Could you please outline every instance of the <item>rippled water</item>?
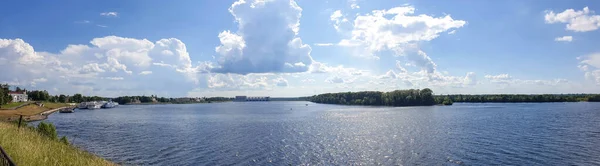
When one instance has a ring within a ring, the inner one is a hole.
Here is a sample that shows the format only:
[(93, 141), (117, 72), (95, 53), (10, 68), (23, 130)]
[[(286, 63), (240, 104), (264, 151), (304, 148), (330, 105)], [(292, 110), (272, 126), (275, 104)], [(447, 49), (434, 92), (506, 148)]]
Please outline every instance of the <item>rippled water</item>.
[(247, 103), (232, 102), (212, 104), (165, 105), (123, 106), (113, 109), (91, 110), (79, 110), (71, 114), (52, 114), (47, 121), (55, 123), (60, 135), (66, 135), (77, 146), (115, 162), (127, 165), (321, 165), (536, 165), (600, 165), (600, 103), (493, 104), (456, 104), (452, 106), (412, 107), (373, 107), (326, 105), (303, 102), (265, 102)]

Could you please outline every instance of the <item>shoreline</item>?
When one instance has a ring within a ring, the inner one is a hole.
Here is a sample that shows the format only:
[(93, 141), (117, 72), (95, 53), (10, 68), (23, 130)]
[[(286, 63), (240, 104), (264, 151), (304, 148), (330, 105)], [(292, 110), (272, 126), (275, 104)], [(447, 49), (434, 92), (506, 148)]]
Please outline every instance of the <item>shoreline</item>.
[(28, 122), (38, 121), (47, 119), (49, 115), (50, 115), (63, 109), (73, 109), (76, 107), (72, 106), (65, 106), (67, 107), (62, 107), (53, 109), (46, 111), (43, 112), (37, 115), (32, 115), (25, 117), (23, 117), (24, 120)]

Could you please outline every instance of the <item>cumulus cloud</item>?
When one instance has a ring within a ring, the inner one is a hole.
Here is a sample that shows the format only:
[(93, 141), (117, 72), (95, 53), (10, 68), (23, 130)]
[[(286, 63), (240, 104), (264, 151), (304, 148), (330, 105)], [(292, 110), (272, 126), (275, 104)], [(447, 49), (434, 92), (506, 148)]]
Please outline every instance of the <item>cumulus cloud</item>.
[[(208, 88), (220, 90), (253, 90), (270, 89), (274, 84), (269, 84), (269, 80), (267, 76), (258, 74), (251, 74), (243, 75), (227, 73), (227, 74), (216, 73), (214, 74), (209, 74), (207, 77)], [(281, 82), (283, 80), (276, 80)], [(280, 82), (275, 82), (278, 83)], [(279, 84), (282, 85), (284, 84)]]
[(343, 16), (341, 10), (336, 10), (331, 14), (330, 19), (333, 23), (334, 27), (337, 31), (343, 31), (342, 27), (343, 25), (345, 29), (348, 23), (349, 25), (349, 20)]
[(466, 23), (466, 21), (453, 19), (450, 15), (448, 15), (441, 17), (434, 17), (422, 14), (423, 15), (414, 15), (415, 8), (411, 6), (405, 6), (401, 7), (395, 7), (388, 10), (375, 10), (368, 14), (363, 15), (359, 15), (355, 18), (354, 23), (351, 40), (362, 44), (372, 51), (380, 51), (384, 49), (396, 49), (406, 43), (422, 41), (429, 41), (438, 37), (440, 33), (453, 29), (463, 27)]
[(566, 30), (578, 32), (585, 32), (597, 30), (600, 26), (600, 15), (594, 15), (594, 11), (591, 10), (587, 7), (585, 7), (581, 10), (567, 9), (560, 13), (556, 13), (550, 10), (546, 11), (545, 18), (545, 22), (549, 24), (562, 23), (566, 23)]
[(584, 75), (586, 79), (591, 80), (596, 82), (596, 84), (600, 85), (600, 53), (593, 53), (585, 56), (579, 57), (576, 59), (580, 60), (580, 65), (579, 63), (578, 68), (584, 72)]
[[(119, 95), (121, 91), (129, 90), (131, 93), (143, 91), (162, 91), (166, 94), (174, 95), (178, 92), (183, 93), (186, 89), (199, 82), (197, 74), (201, 68), (199, 66), (193, 67), (184, 43), (177, 39), (162, 39), (154, 43), (144, 39), (137, 39), (112, 36), (91, 39), (90, 45), (77, 44), (69, 45), (58, 53), (36, 52), (33, 47), (21, 39), (0, 39), (0, 70), (10, 72), (0, 75), (0, 81), (23, 86), (31, 85), (40, 88), (51, 89), (56, 88), (67, 94), (87, 92), (92, 92), (107, 95), (112, 92)], [(99, 83), (91, 85), (86, 83), (69, 84), (73, 80), (85, 80)], [(156, 76), (147, 76), (153, 71)], [(152, 65), (157, 63), (164, 64), (165, 66)], [(166, 87), (170, 87), (170, 92), (166, 92)], [(119, 80), (118, 84), (110, 82)], [(135, 72), (140, 74), (131, 75)], [(40, 82), (44, 82), (42, 87)], [(164, 52), (173, 52), (168, 54)]]
[(103, 12), (99, 14), (102, 16), (109, 17), (117, 17), (118, 16), (118, 12)]
[(288, 86), (288, 81), (286, 79), (279, 77), (280, 78), (273, 79), (273, 82), (278, 86), (283, 87)]
[(570, 42), (574, 39), (573, 38), (572, 36), (561, 36), (563, 37), (558, 37), (554, 39), (555, 41), (564, 42)]
[[(445, 15), (441, 17), (435, 17), (424, 14), (418, 15), (414, 15), (415, 8), (412, 6), (402, 6), (393, 8), (386, 10), (375, 10), (370, 13), (357, 15), (353, 22), (350, 38), (341, 40), (338, 44), (340, 46), (350, 47), (354, 55), (374, 59), (380, 59), (376, 54), (380, 52), (391, 52), (396, 56), (403, 56), (408, 61), (426, 71), (430, 74), (434, 73), (436, 65), (427, 54), (418, 48), (418, 43), (422, 41), (429, 41), (435, 39), (442, 33), (463, 27), (467, 22), (463, 20), (455, 20), (449, 15)], [(335, 25), (339, 25), (340, 19), (343, 15), (341, 12), (335, 11), (331, 16), (331, 20), (334, 21)]]
[[(238, 32), (224, 31), (219, 34), (221, 45), (216, 48), (218, 64), (215, 68), (211, 69), (211, 72), (244, 74), (253, 73), (266, 73), (273, 72), (277, 73), (296, 72), (303, 72), (308, 71), (309, 67), (314, 61), (310, 55), (311, 47), (303, 42), (297, 35), (299, 31), (300, 20), (302, 9), (297, 5), (295, 1), (265, 1), (257, 0), (247, 1), (241, 0), (236, 2), (229, 8), (229, 12), (234, 16), (235, 20), (238, 24)], [(298, 64), (298, 62), (305, 65), (285, 65), (288, 64)]]

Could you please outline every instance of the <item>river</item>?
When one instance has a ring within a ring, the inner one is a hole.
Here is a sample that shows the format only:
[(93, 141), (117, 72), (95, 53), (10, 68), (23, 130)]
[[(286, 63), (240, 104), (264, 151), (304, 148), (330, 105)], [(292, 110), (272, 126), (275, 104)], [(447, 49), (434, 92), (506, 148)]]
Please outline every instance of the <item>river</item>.
[(166, 105), (124, 105), (114, 109), (78, 110), (74, 113), (55, 113), (46, 120), (55, 124), (60, 136), (66, 135), (74, 145), (117, 163), (127, 165), (358, 165), (575, 165), (600, 165), (600, 103), (530, 103), (508, 104), (496, 103), (484, 104), (456, 103), (452, 106), (408, 107), (378, 107), (329, 105), (306, 102), (230, 102), (226, 103)]

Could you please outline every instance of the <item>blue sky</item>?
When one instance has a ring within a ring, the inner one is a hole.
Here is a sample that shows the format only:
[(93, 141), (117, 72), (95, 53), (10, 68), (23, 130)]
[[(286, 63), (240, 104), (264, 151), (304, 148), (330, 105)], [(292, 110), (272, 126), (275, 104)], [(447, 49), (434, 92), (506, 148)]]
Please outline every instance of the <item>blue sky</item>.
[(0, 69), (11, 73), (0, 75), (0, 82), (31, 89), (46, 89), (55, 94), (63, 93), (110, 96), (152, 94), (175, 97), (182, 96), (222, 96), (245, 95), (302, 96), (326, 92), (403, 89), (430, 87), (438, 94), (535, 93), (600, 93), (600, 51), (597, 45), (600, 24), (599, 3), (594, 1), (429, 1), (341, 0), (319, 1), (298, 0), (196, 1), (120, 1), (12, 1), (0, 6)]

